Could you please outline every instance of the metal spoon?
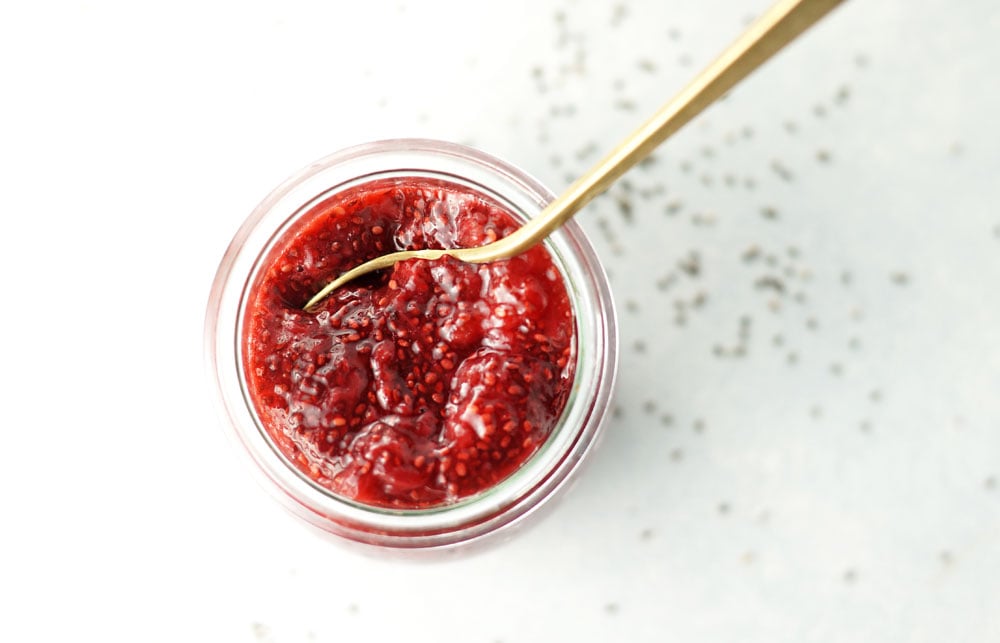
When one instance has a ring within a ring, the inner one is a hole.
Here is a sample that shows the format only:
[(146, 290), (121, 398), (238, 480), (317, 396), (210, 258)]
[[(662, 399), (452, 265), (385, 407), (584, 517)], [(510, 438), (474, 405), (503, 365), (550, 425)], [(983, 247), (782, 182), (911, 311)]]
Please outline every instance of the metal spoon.
[(482, 263), (510, 258), (532, 247), (551, 233), (638, 162), (647, 156), (667, 138), (839, 4), (843, 0), (779, 0), (761, 16), (678, 94), (659, 109), (652, 117), (633, 132), (603, 159), (577, 180), (541, 212), (507, 237), (481, 247), (403, 251), (380, 256), (343, 273), (311, 298), (304, 307), (308, 312), (333, 291), (353, 279), (373, 271), (393, 266), (397, 262), (409, 259), (438, 259), (446, 255), (465, 262)]

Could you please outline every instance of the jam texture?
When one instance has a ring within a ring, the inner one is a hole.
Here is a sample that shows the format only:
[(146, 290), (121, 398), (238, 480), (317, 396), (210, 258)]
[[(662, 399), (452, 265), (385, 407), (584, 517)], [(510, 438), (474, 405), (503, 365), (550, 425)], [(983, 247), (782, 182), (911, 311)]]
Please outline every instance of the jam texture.
[(565, 283), (547, 251), (541, 245), (506, 261), (474, 265), (450, 259), (407, 261), (338, 289), (313, 312), (302, 311), (305, 302), (336, 275), (366, 260), (393, 250), (479, 246), (511, 233), (519, 223), (495, 202), (466, 187), (426, 177), (378, 180), (349, 188), (319, 202), (282, 234), (264, 260), (248, 293), (241, 342), (248, 395), (264, 428), (287, 459), (318, 484), (339, 495), (367, 505), (412, 509), (448, 504), (496, 485), (523, 464), (548, 437), (566, 405), (575, 367), (574, 321)]

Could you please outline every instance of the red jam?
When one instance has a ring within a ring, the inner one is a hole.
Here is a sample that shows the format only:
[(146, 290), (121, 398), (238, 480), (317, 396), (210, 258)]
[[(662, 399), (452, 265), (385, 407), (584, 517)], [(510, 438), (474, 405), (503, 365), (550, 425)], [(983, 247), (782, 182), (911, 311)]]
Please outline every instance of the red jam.
[(564, 409), (574, 373), (574, 322), (564, 282), (547, 251), (540, 246), (507, 261), (472, 266), (449, 258), (436, 261), (411, 260), (338, 289), (311, 313), (301, 310), (305, 302), (334, 276), (368, 259), (393, 250), (479, 246), (511, 233), (519, 223), (495, 202), (467, 188), (434, 179), (411, 178), (374, 181), (344, 190), (318, 203), (282, 235), (266, 259), (249, 293), (243, 334), (244, 364), (249, 396), (266, 431), (285, 457), (316, 483), (344, 497), (369, 505), (411, 509), (447, 504), (494, 486), (522, 465), (547, 438)]

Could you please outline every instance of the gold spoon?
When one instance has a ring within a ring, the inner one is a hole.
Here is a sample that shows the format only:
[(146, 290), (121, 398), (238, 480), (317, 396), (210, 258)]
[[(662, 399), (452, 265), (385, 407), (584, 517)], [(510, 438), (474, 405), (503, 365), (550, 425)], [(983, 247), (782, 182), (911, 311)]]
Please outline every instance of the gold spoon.
[(447, 255), (468, 263), (483, 263), (510, 258), (523, 252), (542, 240), (566, 221), (671, 135), (835, 7), (843, 0), (779, 0), (759, 18), (680, 92), (537, 215), (506, 237), (481, 247), (400, 251), (377, 257), (343, 273), (311, 298), (304, 307), (308, 312), (333, 291), (353, 279), (373, 271), (393, 266), (396, 262), (415, 258), (433, 260)]

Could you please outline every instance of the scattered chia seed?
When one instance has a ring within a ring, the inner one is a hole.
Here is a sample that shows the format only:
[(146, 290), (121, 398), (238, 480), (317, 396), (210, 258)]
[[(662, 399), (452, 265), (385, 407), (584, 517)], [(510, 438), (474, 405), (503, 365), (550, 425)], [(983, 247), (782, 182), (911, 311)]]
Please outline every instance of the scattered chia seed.
[(787, 182), (791, 182), (794, 180), (794, 176), (790, 170), (779, 160), (776, 159), (771, 161), (770, 167), (779, 178)]
[(910, 277), (906, 272), (897, 271), (890, 274), (890, 279), (895, 285), (902, 286), (908, 285), (910, 281)]
[(631, 112), (636, 110), (637, 106), (634, 100), (628, 99), (619, 99), (614, 102), (613, 107), (619, 110)]
[(785, 287), (784, 283), (780, 278), (773, 276), (764, 276), (756, 280), (754, 284), (756, 289), (761, 290), (770, 290), (782, 294), (785, 292)]
[(657, 70), (657, 64), (652, 60), (647, 58), (643, 58), (637, 62), (637, 66), (640, 71), (651, 74), (655, 73)]
[(637, 167), (644, 169), (649, 169), (658, 164), (659, 162), (659, 157), (654, 153), (650, 154), (638, 162)]
[(628, 16), (628, 8), (623, 2), (619, 2), (614, 5), (610, 22), (613, 27), (619, 26), (623, 20)]

